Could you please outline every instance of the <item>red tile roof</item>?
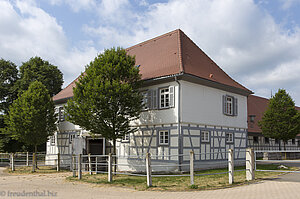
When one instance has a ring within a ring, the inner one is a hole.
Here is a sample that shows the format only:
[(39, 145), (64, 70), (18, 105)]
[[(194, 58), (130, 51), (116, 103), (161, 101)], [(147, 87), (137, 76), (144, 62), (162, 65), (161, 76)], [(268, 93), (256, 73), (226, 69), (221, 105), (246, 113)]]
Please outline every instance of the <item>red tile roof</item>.
[[(264, 98), (253, 95), (249, 95), (248, 98), (247, 102), (248, 120), (248, 132), (257, 133), (261, 133), (261, 130), (259, 126), (258, 125), (258, 120), (259, 122), (262, 118), (264, 113), (267, 109), (269, 104), (269, 99)], [(250, 118), (251, 114), (255, 116), (254, 121), (254, 123), (251, 123)], [(298, 107), (296, 106), (295, 108), (300, 111), (300, 107)]]
[[(178, 29), (173, 31), (152, 39), (146, 41), (126, 49), (129, 55), (136, 55), (136, 65), (140, 65), (140, 71), (143, 80), (152, 79), (160, 77), (178, 74), (188, 74), (222, 84), (243, 90), (251, 94), (251, 91), (235, 81), (230, 77), (212, 60), (190, 39), (180, 30)], [(78, 78), (59, 93), (53, 97), (53, 101), (72, 97), (73, 93), (73, 88)]]

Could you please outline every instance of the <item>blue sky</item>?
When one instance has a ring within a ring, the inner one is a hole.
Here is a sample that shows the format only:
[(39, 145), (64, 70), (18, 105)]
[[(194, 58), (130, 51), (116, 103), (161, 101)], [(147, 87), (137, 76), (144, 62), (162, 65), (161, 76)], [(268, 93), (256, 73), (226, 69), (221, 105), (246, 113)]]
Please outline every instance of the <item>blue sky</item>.
[(253, 91), (259, 96), (268, 97), (280, 88), (285, 88), (295, 100), (296, 104), (300, 106), (300, 85), (299, 81), (300, 67), (300, 0), (170, 0), (74, 0), (0, 0), (0, 57), (14, 62), (19, 65), (33, 56), (39, 56), (58, 66), (64, 74), (65, 86), (78, 76), (95, 56), (106, 48), (117, 46), (127, 47), (176, 29), (180, 28), (227, 73), (237, 81)]

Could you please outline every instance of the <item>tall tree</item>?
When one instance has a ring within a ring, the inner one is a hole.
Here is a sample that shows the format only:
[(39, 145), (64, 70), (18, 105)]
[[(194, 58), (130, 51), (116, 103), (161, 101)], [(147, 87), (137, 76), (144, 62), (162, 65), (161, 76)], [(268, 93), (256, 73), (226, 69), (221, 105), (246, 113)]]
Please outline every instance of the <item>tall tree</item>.
[(17, 95), (14, 88), (15, 83), (18, 79), (18, 71), (17, 66), (13, 63), (9, 61), (3, 60), (5, 59), (0, 59), (0, 113), (6, 114), (7, 113), (9, 109), (9, 105), (17, 98)]
[(139, 91), (141, 84), (139, 71), (138, 67), (135, 67), (135, 58), (126, 54), (125, 50), (121, 48), (112, 48), (97, 56), (86, 68), (85, 74), (82, 74), (73, 90), (74, 96), (72, 100), (69, 100), (65, 108), (67, 113), (67, 120), (78, 125), (87, 130), (93, 135), (101, 135), (105, 138), (113, 142), (113, 152), (115, 155), (116, 149), (116, 140), (132, 132), (137, 130), (130, 125), (130, 122), (138, 118), (142, 109), (142, 96)]
[(286, 142), (290, 139), (295, 139), (296, 135), (300, 133), (300, 114), (295, 108), (295, 104), (289, 94), (283, 89), (279, 89), (277, 93), (270, 99), (268, 108), (265, 112), (262, 119), (259, 123), (260, 128), (261, 127), (263, 135), (267, 137), (284, 141), (284, 148)]
[(45, 85), (49, 92), (50, 96), (53, 96), (59, 92), (63, 83), (63, 76), (61, 72), (58, 68), (58, 67), (51, 64), (47, 61), (45, 61), (39, 57), (33, 57), (28, 61), (23, 63), (21, 67), (20, 68), (20, 78), (17, 83), (18, 89), (19, 91), (23, 92), (27, 90), (31, 82), (32, 82), (36, 80), (42, 82), (44, 86)]
[(18, 71), (17, 66), (13, 63), (9, 61), (2, 59), (0, 59), (0, 151), (11, 151), (19, 147), (19, 143), (15, 142), (17, 141), (12, 141), (9, 137), (2, 133), (1, 129), (5, 128), (4, 117), (8, 112), (9, 110), (9, 107), (12, 103), (17, 97), (17, 93), (15, 89), (15, 84), (18, 79)]
[(5, 118), (6, 128), (6, 132), (10, 134), (12, 138), (22, 142), (28, 145), (34, 146), (36, 152), (38, 145), (46, 142), (49, 136), (53, 134), (56, 129), (55, 123), (56, 119), (54, 111), (54, 104), (45, 86), (41, 82), (35, 81), (31, 83), (27, 91), (26, 91), (15, 100), (9, 109), (9, 114)]

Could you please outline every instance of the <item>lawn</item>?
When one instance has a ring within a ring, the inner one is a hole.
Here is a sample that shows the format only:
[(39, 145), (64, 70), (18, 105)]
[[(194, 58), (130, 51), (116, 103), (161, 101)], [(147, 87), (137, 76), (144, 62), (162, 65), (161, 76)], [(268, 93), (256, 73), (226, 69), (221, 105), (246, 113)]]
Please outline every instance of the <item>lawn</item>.
[[(38, 168), (34, 171), (36, 172), (32, 172), (32, 166), (18, 166), (20, 167), (15, 167), (15, 171), (11, 171), (11, 169), (7, 167), (5, 171), (3, 171), (8, 173), (15, 174), (20, 174), (41, 173), (58, 173), (56, 167), (50, 166), (38, 166)], [(68, 172), (71, 170), (62, 170), (58, 172)]]
[[(153, 187), (147, 187), (146, 181), (146, 177), (133, 176), (121, 175), (114, 175), (111, 183), (107, 182), (107, 174), (101, 174), (91, 175), (87, 174), (82, 176), (82, 180), (79, 180), (75, 177), (68, 177), (67, 180), (72, 181), (79, 181), (89, 183), (107, 185), (112, 185), (122, 187), (132, 188), (138, 190), (168, 191), (182, 191), (203, 190), (207, 190), (223, 188), (235, 186), (247, 183), (250, 183), (245, 180), (245, 171), (238, 171), (234, 173), (234, 179), (235, 181), (233, 185), (228, 184), (228, 174), (207, 175), (201, 176), (195, 176), (194, 179), (195, 185), (190, 186), (190, 177), (179, 177), (181, 176), (171, 177), (166, 176), (160, 177), (152, 177)], [(272, 177), (279, 175), (279, 173), (271, 172), (265, 172), (257, 171), (255, 174), (255, 179), (259, 180)], [(194, 174), (208, 174), (226, 172), (228, 169), (211, 169), (197, 172)], [(278, 165), (258, 165), (256, 169), (267, 170), (278, 170)], [(241, 170), (246, 167), (235, 167), (235, 170)], [(287, 168), (294, 170), (297, 168)]]

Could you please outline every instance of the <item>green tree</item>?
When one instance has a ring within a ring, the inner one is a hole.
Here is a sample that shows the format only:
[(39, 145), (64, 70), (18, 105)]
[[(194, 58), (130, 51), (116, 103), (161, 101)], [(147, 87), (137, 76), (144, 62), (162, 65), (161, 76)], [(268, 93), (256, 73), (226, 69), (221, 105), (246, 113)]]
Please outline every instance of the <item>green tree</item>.
[[(4, 128), (5, 128), (4, 117), (4, 115), (8, 114), (9, 108), (9, 107), (12, 103), (17, 97), (17, 93), (15, 89), (15, 84), (18, 79), (18, 71), (17, 66), (13, 63), (9, 61), (2, 59), (0, 59), (0, 130)], [(19, 147), (19, 143), (10, 139), (9, 137), (2, 133), (2, 130), (0, 133), (0, 151), (11, 151)]]
[(87, 130), (93, 135), (101, 135), (105, 138), (113, 142), (113, 152), (115, 155), (116, 149), (116, 140), (132, 132), (136, 131), (136, 128), (132, 127), (129, 123), (138, 118), (142, 109), (142, 96), (139, 91), (141, 84), (139, 71), (138, 67), (135, 67), (135, 58), (126, 54), (125, 50), (121, 48), (104, 50), (104, 53), (98, 55), (86, 68), (85, 74), (82, 74), (73, 90), (74, 95), (73, 99), (69, 100), (65, 109), (67, 113), (67, 120), (82, 127)]
[(9, 106), (17, 97), (14, 87), (15, 84), (18, 79), (18, 71), (17, 66), (13, 63), (9, 61), (3, 60), (5, 59), (0, 59), (0, 113), (6, 114), (9, 110)]
[[(283, 89), (279, 89), (277, 93), (269, 101), (269, 107), (265, 112), (262, 119), (259, 123), (259, 125), (262, 130), (262, 134), (267, 137), (284, 141), (284, 149), (285, 147), (285, 143), (290, 139), (295, 139), (296, 135), (300, 133), (300, 114), (295, 108), (295, 104), (289, 94)], [(281, 149), (280, 144), (279, 147)]]
[(6, 132), (10, 134), (13, 139), (17, 140), (26, 144), (27, 145), (34, 146), (36, 153), (37, 149), (37, 146), (41, 144), (46, 142), (49, 136), (53, 134), (56, 129), (55, 123), (56, 119), (54, 111), (54, 104), (45, 86), (41, 82), (35, 81), (31, 83), (27, 91), (26, 91), (15, 100), (9, 109), (9, 114), (5, 118), (6, 128)]
[(23, 92), (27, 90), (31, 82), (38, 81), (42, 82), (46, 87), (49, 92), (50, 96), (53, 96), (58, 93), (61, 89), (63, 82), (63, 76), (61, 72), (58, 68), (58, 67), (51, 64), (47, 61), (45, 61), (39, 57), (35, 57), (33, 58), (32, 58), (28, 61), (22, 64), (20, 68), (20, 78), (17, 83), (17, 88), (19, 92)]

